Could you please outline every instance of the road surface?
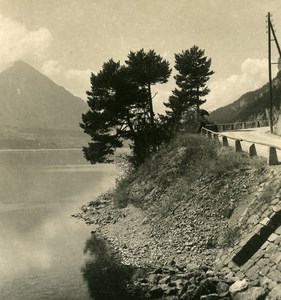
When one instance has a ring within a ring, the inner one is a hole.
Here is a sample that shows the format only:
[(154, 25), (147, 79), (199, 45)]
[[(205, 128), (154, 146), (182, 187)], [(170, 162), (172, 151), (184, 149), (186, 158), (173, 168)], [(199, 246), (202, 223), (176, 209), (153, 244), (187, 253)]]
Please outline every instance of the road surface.
[[(281, 161), (281, 140), (281, 136), (275, 135), (270, 133), (270, 127), (262, 127), (258, 128), (253, 128), (243, 129), (235, 131), (227, 131), (218, 133), (226, 136), (230, 138), (228, 139), (229, 145), (234, 147), (235, 140), (231, 139), (232, 138), (241, 140), (242, 151), (248, 152), (250, 146), (254, 143), (256, 147), (257, 153), (258, 155), (263, 157), (268, 158), (269, 146), (273, 146), (279, 148), (280, 150), (276, 148), (279, 161)], [(259, 145), (258, 143), (266, 144), (264, 145)], [(222, 138), (220, 135), (219, 139), (222, 140)]]

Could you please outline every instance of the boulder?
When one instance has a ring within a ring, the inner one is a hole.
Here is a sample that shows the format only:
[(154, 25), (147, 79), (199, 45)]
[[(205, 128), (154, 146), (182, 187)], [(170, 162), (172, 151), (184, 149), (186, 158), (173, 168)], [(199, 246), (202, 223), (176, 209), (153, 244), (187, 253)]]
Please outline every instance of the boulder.
[(229, 292), (229, 285), (222, 281), (219, 281), (216, 287), (216, 292), (217, 290), (218, 295), (222, 297), (227, 295)]
[(237, 281), (230, 286), (229, 291), (231, 294), (235, 294), (236, 293), (247, 289), (248, 285), (247, 281), (245, 279)]

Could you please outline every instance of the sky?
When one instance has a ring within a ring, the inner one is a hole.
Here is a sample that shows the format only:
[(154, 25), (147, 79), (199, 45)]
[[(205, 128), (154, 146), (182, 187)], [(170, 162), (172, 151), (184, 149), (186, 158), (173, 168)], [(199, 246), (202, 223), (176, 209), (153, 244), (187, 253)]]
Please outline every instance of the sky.
[[(205, 55), (212, 59), (212, 68), (215, 72), (208, 83), (211, 92), (207, 97), (205, 108), (211, 110), (232, 102), (240, 97), (243, 93), (259, 88), (268, 81), (266, 14), (271, 11), (277, 37), (281, 39), (281, 0), (275, 0), (47, 0), (0, 0), (0, 72), (18, 60), (25, 61), (44, 74), (76, 95), (86, 100), (85, 91), (90, 89), (90, 74), (98, 72), (104, 62), (112, 58), (123, 63), (130, 51), (137, 51), (143, 48), (147, 51), (153, 49), (170, 62), (172, 68), (174, 64), (174, 54), (191, 48), (194, 44), (205, 50)], [(164, 110), (162, 102), (167, 100), (175, 83), (172, 75), (167, 84), (155, 86), (153, 90), (157, 94), (154, 100), (155, 111), (162, 113)], [(278, 61), (277, 52), (273, 43), (273, 60)], [(277, 66), (273, 65), (273, 73), (277, 73)]]

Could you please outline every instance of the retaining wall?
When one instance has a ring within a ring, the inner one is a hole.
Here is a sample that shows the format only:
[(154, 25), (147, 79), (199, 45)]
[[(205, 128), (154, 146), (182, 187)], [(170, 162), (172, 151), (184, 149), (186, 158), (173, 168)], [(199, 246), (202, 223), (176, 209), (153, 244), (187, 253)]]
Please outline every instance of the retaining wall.
[(241, 232), (243, 232), (242, 236), (235, 241), (233, 246), (225, 253), (219, 256), (216, 266), (217, 269), (226, 273), (231, 277), (235, 276), (242, 280), (245, 279), (249, 281), (254, 285), (260, 285), (271, 290), (275, 286), (281, 283), (281, 191), (277, 191), (273, 198), (269, 202), (268, 199), (263, 199), (264, 203), (261, 203), (261, 196), (265, 188), (270, 188), (270, 185), (279, 186), (280, 174), (280, 170), (273, 170), (271, 177), (267, 185), (262, 184), (257, 192), (253, 201), (241, 218), (239, 224)]

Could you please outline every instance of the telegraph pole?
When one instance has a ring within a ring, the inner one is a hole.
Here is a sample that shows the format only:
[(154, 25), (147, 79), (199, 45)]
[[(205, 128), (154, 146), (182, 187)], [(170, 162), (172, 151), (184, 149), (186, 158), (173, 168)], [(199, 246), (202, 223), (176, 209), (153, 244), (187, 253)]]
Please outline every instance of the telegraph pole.
[[(272, 134), (273, 132), (273, 108), (272, 89), (272, 67), (271, 69), (272, 64), (279, 64), (279, 61), (278, 63), (272, 63), (271, 60), (271, 42), (274, 41), (276, 45), (279, 55), (279, 60), (280, 62), (281, 56), (281, 51), (280, 46), (277, 39), (271, 20), (271, 15), (268, 11), (267, 17), (267, 21), (268, 27), (267, 25), (268, 39), (268, 59), (269, 79), (269, 91), (270, 115), (270, 130)], [(271, 35), (271, 34), (273, 35), (273, 40)]]
[(269, 95), (270, 113), (270, 132), (273, 133), (273, 112), (272, 87), (272, 78), (271, 59), (271, 31), (272, 27), (271, 23), (270, 14), (269, 11), (267, 16), (268, 28), (268, 60), (269, 78)]

